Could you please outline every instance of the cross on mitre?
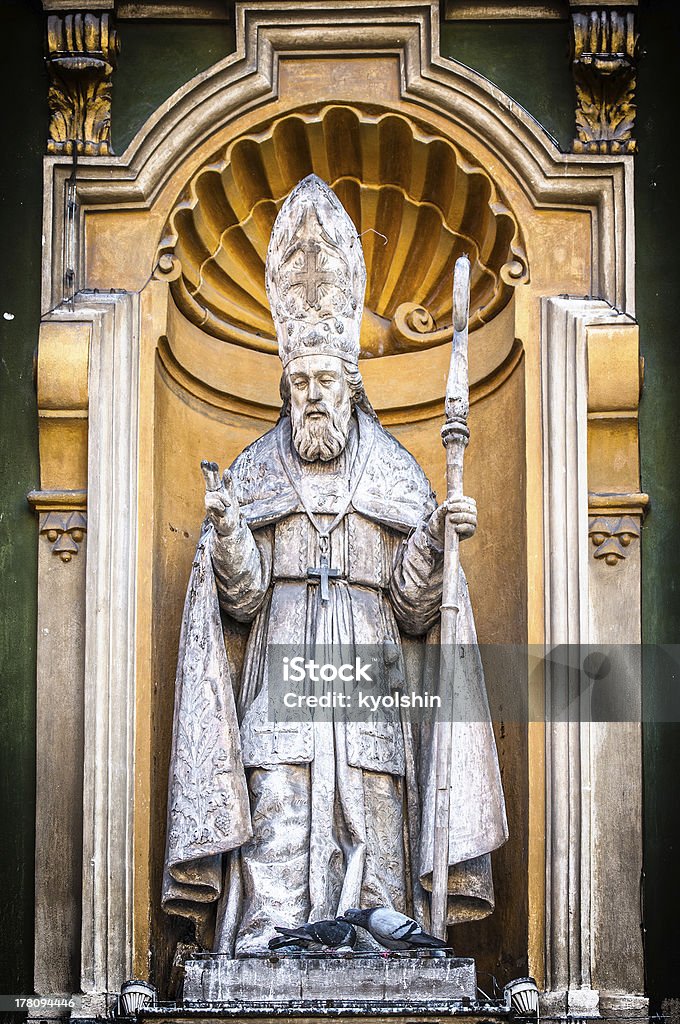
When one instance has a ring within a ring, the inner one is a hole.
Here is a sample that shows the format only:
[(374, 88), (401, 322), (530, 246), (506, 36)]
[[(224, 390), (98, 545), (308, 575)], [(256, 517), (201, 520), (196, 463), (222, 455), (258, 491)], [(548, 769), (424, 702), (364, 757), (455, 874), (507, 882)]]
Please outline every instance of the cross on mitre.
[(280, 357), (285, 367), (297, 355), (308, 353), (311, 348), (326, 354), (332, 354), (356, 364), (360, 353), (359, 339), (366, 275), (362, 250), (354, 224), (329, 186), (313, 174), (299, 183), (286, 199), (275, 222), (267, 254), (265, 280), (277, 336)]
[(324, 284), (333, 285), (336, 281), (336, 272), (323, 270), (323, 253), (320, 244), (312, 239), (301, 243), (297, 251), (303, 255), (303, 264), (298, 273), (291, 275), (290, 282), (292, 286), (300, 286), (304, 288), (306, 302), (308, 306), (317, 310), (320, 308), (320, 290)]
[[(330, 307), (327, 312), (340, 312), (346, 303), (345, 293), (349, 287), (347, 262), (341, 249), (321, 223), (315, 209), (307, 205), (301, 215), (282, 261), (288, 294), (294, 292), (297, 304), (301, 299), (303, 307), (320, 312), (324, 299), (328, 299)], [(333, 296), (331, 291), (334, 287), (341, 294)]]

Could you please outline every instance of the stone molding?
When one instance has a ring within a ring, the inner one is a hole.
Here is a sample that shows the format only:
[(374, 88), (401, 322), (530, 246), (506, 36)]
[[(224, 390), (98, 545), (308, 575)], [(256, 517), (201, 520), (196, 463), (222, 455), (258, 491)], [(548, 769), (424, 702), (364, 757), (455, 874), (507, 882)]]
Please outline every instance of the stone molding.
[(636, 112), (635, 102), (637, 50), (638, 37), (635, 25), (635, 12), (632, 8), (621, 10), (610, 8), (599, 9), (599, 5), (572, 11), (573, 55), (572, 68), (576, 90), (576, 138), (572, 146), (575, 153), (591, 154), (636, 153), (637, 144), (633, 137)]
[[(91, 781), (85, 786), (83, 804), (83, 891), (81, 989), (91, 994), (118, 991), (123, 981), (132, 975), (132, 895), (135, 696), (135, 653), (137, 477), (131, 470), (138, 462), (138, 432), (139, 301), (136, 295), (119, 294), (107, 296), (82, 295), (78, 304), (79, 316), (91, 318), (93, 333), (89, 370), (90, 444), (88, 463), (89, 524), (86, 593), (84, 773)], [(111, 770), (114, 765), (125, 767), (122, 771)]]
[(445, 0), (445, 21), (470, 20), (566, 20), (567, 10), (565, 0), (525, 0), (521, 2), (501, 3), (488, 0)]
[[(634, 266), (630, 241), (619, 227), (628, 221), (632, 204), (632, 166), (623, 156), (586, 161), (580, 156), (560, 153), (552, 140), (528, 113), (482, 76), (439, 54), (439, 4), (428, 0), (396, 0), (387, 7), (378, 0), (361, 0), (299, 3), (285, 0), (238, 5), (236, 16), (236, 52), (181, 88), (149, 119), (121, 157), (79, 161), (76, 201), (80, 211), (94, 211), (98, 207), (147, 207), (190, 153), (228, 126), (240, 112), (274, 101), (278, 93), (279, 54), (285, 52), (288, 60), (321, 48), (326, 55), (368, 53), (377, 57), (395, 54), (401, 64), (401, 97), (423, 108), (446, 112), (453, 123), (472, 133), (493, 158), (508, 166), (538, 206), (586, 205), (592, 212), (593, 268), (590, 292), (634, 313)], [(50, 309), (64, 299), (64, 193), (72, 168), (70, 162), (55, 157), (47, 161), (48, 219), (43, 306)], [(88, 287), (84, 261), (78, 261), (73, 282), (75, 291)], [(78, 217), (75, 253), (85, 248), (86, 217)]]
[[(72, 404), (89, 402), (89, 440), (86, 436), (88, 517), (85, 521), (85, 490), (46, 489), (30, 493), (29, 501), (41, 516), (40, 528), (50, 542), (56, 533), (53, 551), (66, 561), (75, 554), (88, 527), (87, 560), (82, 587), (67, 596), (68, 618), (79, 624), (84, 635), (79, 654), (80, 672), (69, 681), (81, 698), (83, 743), (79, 799), (82, 803), (82, 854), (78, 919), (81, 924), (80, 970), (73, 984), (84, 992), (86, 1013), (105, 1013), (104, 993), (118, 991), (123, 981), (132, 975), (132, 898), (134, 751), (135, 708), (134, 695), (137, 479), (131, 468), (137, 465), (137, 441), (139, 341), (138, 296), (118, 293), (109, 295), (80, 294), (73, 303), (52, 311), (42, 326), (38, 378), (39, 404), (64, 405), (69, 397)], [(36, 982), (39, 991), (54, 991), (52, 943), (63, 941), (50, 935), (44, 924), (51, 919), (51, 895), (59, 885), (60, 863), (40, 859), (36, 865)], [(42, 691), (48, 693), (55, 660), (53, 631), (38, 626), (38, 670)], [(41, 423), (41, 467), (49, 485), (57, 469), (51, 453), (59, 451), (59, 442)], [(75, 382), (60, 355), (69, 351), (78, 360), (85, 350), (86, 377)], [(59, 840), (68, 858), (70, 846), (78, 841), (63, 814), (51, 828), (63, 834)], [(58, 769), (50, 760), (50, 744), (39, 744), (38, 776), (47, 779)], [(41, 569), (39, 601), (49, 619), (51, 580), (46, 567)], [(60, 482), (68, 484), (68, 464)]]
[[(229, 7), (228, 0), (89, 0), (87, 6), (89, 10), (101, 10), (114, 11), (119, 19), (192, 20), (229, 21)], [(83, 5), (79, 0), (42, 0), (43, 11), (50, 12), (60, 11), (65, 12), (81, 9)]]
[[(569, 10), (593, 5), (582, 0), (527, 0), (523, 2), (499, 3), (492, 0), (445, 0), (445, 20), (568, 20)], [(614, 6), (618, 8), (633, 8), (638, 6), (638, 0), (600, 0), (597, 6), (601, 8)]]
[[(592, 722), (580, 716), (579, 673), (556, 660), (546, 660), (546, 886), (545, 1011), (583, 1016), (598, 1011), (599, 991), (641, 993), (644, 986), (639, 924), (639, 881), (642, 865), (640, 720), (622, 723)], [(605, 327), (615, 345), (615, 331), (632, 334), (637, 342), (637, 327), (632, 319), (599, 300), (562, 297), (542, 300), (543, 425), (545, 470), (545, 645), (549, 649), (568, 644), (572, 651), (589, 644), (621, 644), (623, 650), (640, 650), (640, 555), (626, 559), (626, 579), (612, 589), (609, 570), (603, 574), (600, 568), (606, 561), (589, 559), (588, 511), (598, 496), (589, 496), (589, 333)], [(566, 691), (574, 696), (576, 718), (568, 721), (553, 721), (551, 700)], [(621, 669), (621, 677), (638, 708), (641, 697), (639, 666), (633, 659)], [(625, 791), (629, 803), (625, 830), (616, 826), (619, 805), (612, 793)], [(612, 964), (606, 955), (626, 935), (628, 960), (619, 956)], [(646, 494), (603, 496), (623, 505), (634, 500), (643, 506)], [(616, 996), (609, 995), (609, 1010), (615, 1012)], [(573, 835), (581, 837), (579, 843), (569, 842)]]
[(81, 154), (89, 156), (109, 155), (111, 151), (110, 128), (112, 74), (116, 67), (119, 42), (112, 15), (106, 10), (63, 10), (59, 13), (50, 14), (47, 19), (47, 48), (46, 63), (49, 79), (48, 101), (50, 112), (47, 151), (52, 154)]
[(37, 395), (39, 424), (40, 490), (31, 492), (28, 501), (40, 513), (57, 513), (84, 512), (86, 507), (88, 440), (88, 369), (90, 353), (91, 324), (72, 318), (67, 322), (56, 317), (43, 320), (40, 326), (37, 365)]

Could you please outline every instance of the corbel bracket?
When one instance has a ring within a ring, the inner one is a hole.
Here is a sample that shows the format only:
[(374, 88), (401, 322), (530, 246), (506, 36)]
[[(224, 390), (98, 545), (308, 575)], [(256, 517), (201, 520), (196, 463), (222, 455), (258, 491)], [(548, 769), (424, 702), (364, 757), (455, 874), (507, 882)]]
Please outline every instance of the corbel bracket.
[(87, 322), (75, 320), (45, 320), (41, 323), (37, 362), (37, 390), (39, 417), (40, 475), (41, 489), (29, 492), (28, 501), (39, 515), (39, 532), (52, 546), (52, 552), (67, 563), (78, 553), (87, 529), (88, 373), (91, 326)]
[(640, 538), (640, 525), (649, 503), (648, 494), (638, 492), (625, 495), (613, 495), (589, 494), (589, 512), (588, 531), (592, 546), (594, 559), (610, 567), (616, 566), (628, 556), (631, 545)]
[(576, 89), (576, 138), (572, 146), (575, 153), (594, 154), (611, 154), (634, 153), (638, 147), (633, 135), (636, 111), (635, 101), (637, 44), (638, 37), (635, 25), (635, 11), (631, 8), (620, 10), (610, 7), (572, 10), (573, 73)]
[(39, 515), (39, 532), (51, 545), (52, 553), (60, 557), (63, 562), (69, 562), (79, 551), (87, 530), (86, 494), (84, 490), (67, 492), (47, 491), (31, 491), (28, 496), (29, 503)]
[(46, 63), (50, 82), (48, 97), (50, 112), (47, 151), (54, 154), (81, 154), (91, 156), (111, 154), (110, 129), (112, 75), (116, 66), (119, 43), (111, 12), (102, 11), (50, 14), (47, 19), (47, 52)]
[(639, 354), (639, 333), (637, 324), (631, 319), (623, 318), (620, 324), (593, 324), (587, 328), (588, 392), (588, 530), (593, 558), (600, 565), (614, 567), (623, 562), (631, 553), (640, 537), (640, 526), (649, 505), (649, 496), (640, 490), (638, 411), (643, 378), (643, 369)]

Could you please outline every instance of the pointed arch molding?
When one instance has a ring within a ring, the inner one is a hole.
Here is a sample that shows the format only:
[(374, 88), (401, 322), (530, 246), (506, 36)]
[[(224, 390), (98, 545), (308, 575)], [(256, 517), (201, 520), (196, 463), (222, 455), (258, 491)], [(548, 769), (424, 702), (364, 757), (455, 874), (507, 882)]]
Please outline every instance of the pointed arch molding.
[[(65, 296), (89, 286), (87, 217), (98, 210), (150, 209), (161, 192), (180, 173), (184, 163), (247, 112), (265, 108), (279, 100), (282, 62), (316, 55), (398, 60), (400, 98), (427, 120), (429, 114), (445, 115), (453, 133), (460, 131), (485, 154), (488, 168), (506, 168), (533, 207), (578, 207), (591, 213), (591, 293), (630, 313), (634, 312), (633, 264), (625, 239), (632, 230), (632, 162), (624, 157), (585, 157), (560, 153), (554, 142), (528, 112), (479, 74), (439, 54), (439, 4), (428, 0), (395, 0), (387, 6), (379, 0), (363, 0), (298, 3), (254, 2), (236, 4), (236, 52), (187, 84), (156, 111), (120, 157), (79, 159), (76, 184), (67, 187), (73, 169), (69, 158), (46, 159), (48, 210), (43, 309), (53, 308)], [(358, 94), (371, 99), (369, 79)], [(130, 287), (121, 279), (111, 287)]]

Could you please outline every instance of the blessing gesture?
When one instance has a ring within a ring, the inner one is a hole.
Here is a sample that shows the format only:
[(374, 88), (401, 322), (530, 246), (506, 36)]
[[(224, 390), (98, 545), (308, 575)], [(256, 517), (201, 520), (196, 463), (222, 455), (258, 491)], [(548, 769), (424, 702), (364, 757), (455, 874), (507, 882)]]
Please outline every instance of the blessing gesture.
[(201, 466), (206, 485), (205, 504), (208, 518), (220, 536), (229, 536), (234, 533), (238, 526), (240, 518), (238, 501), (232, 476), (229, 470), (225, 470), (222, 478), (220, 478), (218, 465), (214, 462), (203, 460)]

